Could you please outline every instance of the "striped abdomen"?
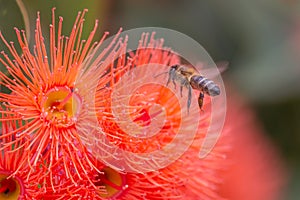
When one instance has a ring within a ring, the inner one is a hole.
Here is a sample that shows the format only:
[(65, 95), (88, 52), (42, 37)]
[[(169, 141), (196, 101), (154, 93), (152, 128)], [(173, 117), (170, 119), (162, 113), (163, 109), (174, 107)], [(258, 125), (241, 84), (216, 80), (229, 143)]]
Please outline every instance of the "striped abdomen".
[(207, 94), (211, 96), (215, 96), (220, 94), (220, 90), (219, 86), (215, 84), (212, 80), (208, 79), (203, 76), (199, 75), (193, 75), (190, 80), (190, 84), (193, 89), (196, 89), (202, 91)]

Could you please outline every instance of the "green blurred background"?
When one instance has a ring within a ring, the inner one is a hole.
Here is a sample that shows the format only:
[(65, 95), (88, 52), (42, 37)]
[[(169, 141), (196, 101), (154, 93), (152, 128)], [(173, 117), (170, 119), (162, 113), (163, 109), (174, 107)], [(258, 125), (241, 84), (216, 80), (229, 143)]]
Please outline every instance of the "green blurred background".
[[(78, 11), (88, 7), (89, 12), (86, 18), (86, 24), (84, 33), (85, 37), (93, 27), (95, 18), (100, 19), (100, 28), (98, 38), (102, 32), (107, 31), (114, 33), (122, 26), (125, 30), (140, 27), (156, 26), (173, 29), (181, 32), (191, 37), (200, 43), (209, 53), (215, 61), (226, 60), (230, 62), (229, 68), (223, 77), (237, 88), (254, 108), (260, 121), (269, 137), (278, 149), (287, 165), (290, 177), (286, 199), (299, 199), (300, 193), (300, 89), (300, 1), (294, 0), (228, 0), (224, 1), (216, 0), (151, 0), (125, 0), (121, 1), (113, 0), (92, 0), (88, 1), (72, 0), (24, 0), (22, 9), (17, 5), (22, 1), (0, 0), (0, 29), (7, 40), (17, 41), (13, 28), (17, 27), (24, 30), (26, 25), (32, 35), (35, 24), (36, 12), (40, 10), (44, 31), (48, 33), (52, 7), (57, 7), (56, 14), (64, 16), (64, 33), (68, 33), (70, 30)], [(0, 44), (0, 50), (6, 50), (2, 42)], [(27, 15), (21, 14), (24, 7), (27, 11)], [(2, 65), (0, 70), (4, 70)]]

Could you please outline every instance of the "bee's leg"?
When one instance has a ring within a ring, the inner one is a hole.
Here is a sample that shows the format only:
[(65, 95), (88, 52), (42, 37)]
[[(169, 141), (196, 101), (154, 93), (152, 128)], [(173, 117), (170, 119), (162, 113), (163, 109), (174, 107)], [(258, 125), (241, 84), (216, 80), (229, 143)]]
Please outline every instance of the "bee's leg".
[(183, 95), (182, 93), (183, 89), (183, 85), (180, 86), (180, 90), (181, 98)]
[(176, 89), (175, 76), (175, 75), (172, 77), (172, 81), (174, 85), (175, 90)]
[(190, 105), (191, 105), (192, 91), (190, 84), (188, 87), (188, 96), (187, 107), (188, 115), (189, 113)]
[(171, 78), (171, 74), (169, 72), (169, 75), (166, 85), (167, 87), (170, 82)]
[(173, 85), (174, 83), (174, 87), (176, 90), (175, 76), (174, 72), (170, 71), (169, 74), (168, 80), (166, 86), (167, 84), (167, 87), (170, 82), (172, 79)]
[(202, 92), (200, 92), (198, 99), (198, 104), (201, 111), (204, 111), (202, 109), (204, 101), (204, 93)]
[(182, 91), (183, 93), (183, 88), (184, 86), (188, 88), (190, 87), (190, 85), (188, 79), (183, 79), (181, 82), (180, 90), (181, 98), (183, 96)]

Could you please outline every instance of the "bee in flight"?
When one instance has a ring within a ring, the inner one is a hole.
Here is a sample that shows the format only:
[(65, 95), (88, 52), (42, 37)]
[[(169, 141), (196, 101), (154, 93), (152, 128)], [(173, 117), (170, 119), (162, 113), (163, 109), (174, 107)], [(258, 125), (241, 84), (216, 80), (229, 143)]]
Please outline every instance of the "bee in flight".
[(172, 67), (171, 65), (169, 72), (168, 71), (169, 76), (168, 78), (167, 85), (172, 81), (174, 85), (174, 86), (176, 90), (176, 85), (175, 81), (180, 83), (180, 92), (182, 97), (182, 93), (183, 87), (189, 88), (188, 89), (188, 100), (187, 104), (188, 112), (191, 104), (192, 93), (192, 89), (199, 90), (200, 92), (198, 99), (198, 104), (200, 109), (202, 110), (204, 99), (205, 94), (209, 95), (210, 96), (216, 96), (220, 94), (220, 89), (218, 85), (216, 84), (211, 80), (197, 73), (196, 70), (191, 67), (189, 67), (182, 65), (173, 65)]

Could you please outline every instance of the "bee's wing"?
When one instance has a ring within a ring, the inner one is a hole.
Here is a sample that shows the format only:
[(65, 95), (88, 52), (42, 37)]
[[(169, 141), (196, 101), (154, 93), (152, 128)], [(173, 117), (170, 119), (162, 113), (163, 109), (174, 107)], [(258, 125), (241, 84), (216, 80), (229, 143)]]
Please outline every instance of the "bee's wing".
[(212, 67), (203, 67), (203, 64), (201, 68), (200, 66), (200, 70), (199, 72), (203, 75), (208, 78), (213, 78), (219, 75), (225, 71), (228, 67), (229, 63), (228, 61), (220, 61), (216, 62), (217, 69), (216, 69)]
[(217, 64), (216, 65), (220, 73), (222, 73), (226, 70), (228, 69), (229, 63), (228, 61), (219, 61), (215, 63)]

